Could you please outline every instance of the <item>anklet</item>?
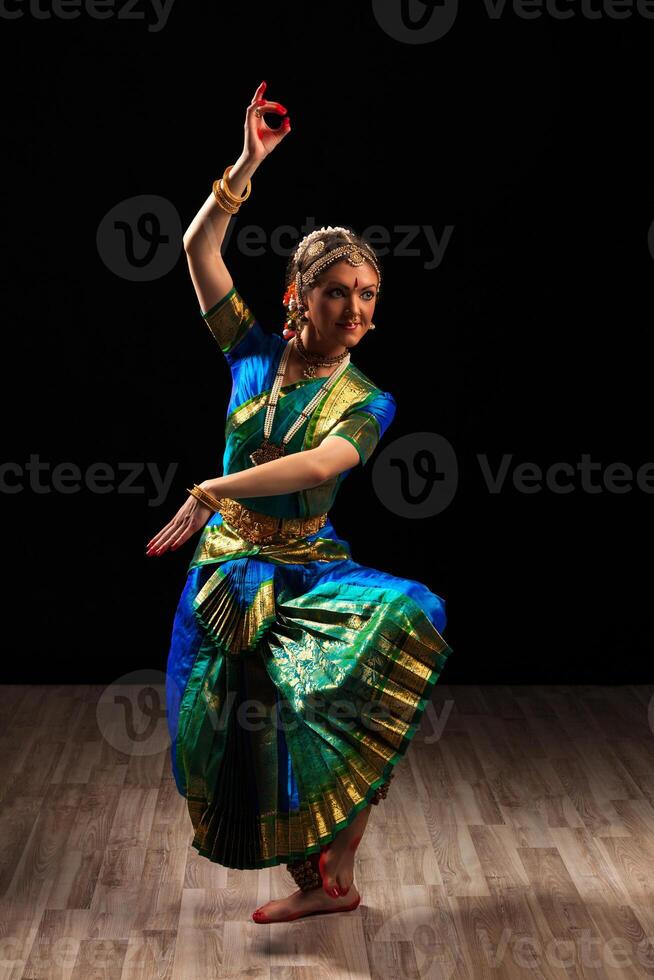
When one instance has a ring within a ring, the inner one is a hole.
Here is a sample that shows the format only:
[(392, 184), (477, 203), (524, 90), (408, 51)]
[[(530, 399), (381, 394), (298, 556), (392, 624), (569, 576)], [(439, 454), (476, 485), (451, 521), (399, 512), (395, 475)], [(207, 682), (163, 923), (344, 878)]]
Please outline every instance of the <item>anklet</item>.
[(388, 781), (377, 788), (373, 796), (370, 801), (370, 805), (378, 805), (381, 799), (385, 799), (387, 795), (390, 783), (395, 773), (391, 771)]
[[(300, 889), (304, 891), (312, 890), (322, 885), (322, 877), (319, 870), (320, 853), (313, 853), (306, 859), (302, 859), (286, 864), (287, 869)], [(371, 805), (378, 805), (381, 800), (386, 798), (391, 780), (395, 774), (391, 772), (388, 781), (378, 787), (370, 801)], [(350, 849), (355, 850), (362, 837), (358, 837), (350, 845)]]
[(318, 869), (319, 852), (310, 855), (308, 859), (304, 860), (300, 860), (287, 864), (287, 869), (300, 889), (306, 891), (322, 886), (322, 878)]

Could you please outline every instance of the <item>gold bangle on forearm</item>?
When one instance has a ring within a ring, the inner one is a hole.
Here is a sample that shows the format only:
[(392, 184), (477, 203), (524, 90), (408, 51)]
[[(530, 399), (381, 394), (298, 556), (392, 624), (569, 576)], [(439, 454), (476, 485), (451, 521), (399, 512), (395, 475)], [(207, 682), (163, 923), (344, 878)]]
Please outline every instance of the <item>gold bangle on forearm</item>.
[(228, 177), (234, 165), (228, 165), (222, 177), (213, 181), (212, 190), (215, 198), (220, 207), (229, 214), (233, 215), (237, 213), (242, 203), (247, 200), (251, 193), (251, 179), (249, 179), (243, 195), (240, 198), (233, 194), (228, 184)]
[(243, 195), (239, 197), (234, 195), (229, 186), (228, 182), (228, 178), (234, 165), (230, 165), (226, 167), (223, 175), (220, 186), (230, 203), (240, 205), (248, 199), (251, 193), (251, 179), (248, 179), (246, 187)]
[(218, 498), (215, 497), (196, 484), (194, 484), (193, 488), (187, 488), (187, 492), (193, 496), (206, 506), (215, 511), (221, 510), (220, 509), (221, 504)]
[(218, 179), (213, 182), (212, 188), (214, 196), (219, 206), (225, 211), (233, 215), (238, 212), (240, 205), (231, 204), (226, 197), (221, 186), (221, 181)]

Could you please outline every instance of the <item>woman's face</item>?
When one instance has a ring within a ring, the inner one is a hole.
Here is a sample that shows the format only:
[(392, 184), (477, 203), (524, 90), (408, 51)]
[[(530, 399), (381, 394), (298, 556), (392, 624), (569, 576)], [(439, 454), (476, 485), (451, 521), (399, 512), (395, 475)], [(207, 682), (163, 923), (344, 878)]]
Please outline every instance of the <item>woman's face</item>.
[[(339, 261), (328, 267), (307, 296), (308, 313), (318, 338), (330, 347), (345, 346), (355, 346), (368, 329), (373, 317), (377, 295), (378, 277), (372, 265), (368, 261), (354, 268), (346, 261)], [(356, 326), (349, 328), (345, 325), (352, 320)]]

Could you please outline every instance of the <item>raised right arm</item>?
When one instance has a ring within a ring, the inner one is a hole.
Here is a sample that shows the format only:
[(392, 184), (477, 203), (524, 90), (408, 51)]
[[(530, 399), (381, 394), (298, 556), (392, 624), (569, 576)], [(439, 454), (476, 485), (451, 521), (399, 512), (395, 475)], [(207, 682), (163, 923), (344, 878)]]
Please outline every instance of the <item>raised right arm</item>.
[[(183, 239), (190, 275), (203, 313), (210, 309), (232, 289), (233, 281), (222, 257), (221, 250), (227, 228), (232, 215), (220, 207), (212, 191), (185, 232)], [(229, 187), (234, 195), (241, 196), (259, 163), (247, 160), (242, 154), (229, 173)]]
[[(183, 240), (190, 273), (199, 303), (203, 314), (224, 298), (233, 287), (233, 280), (223, 260), (221, 250), (228, 224), (232, 215), (219, 205), (212, 191), (209, 195), (184, 234)], [(244, 145), (240, 156), (232, 168), (228, 177), (229, 190), (239, 198), (244, 192), (248, 182), (262, 161), (281, 141), (291, 131), (288, 115), (279, 129), (271, 129), (266, 123), (263, 115), (257, 117), (256, 110), (285, 115), (287, 110), (279, 103), (263, 99), (266, 83), (262, 81), (246, 111)]]

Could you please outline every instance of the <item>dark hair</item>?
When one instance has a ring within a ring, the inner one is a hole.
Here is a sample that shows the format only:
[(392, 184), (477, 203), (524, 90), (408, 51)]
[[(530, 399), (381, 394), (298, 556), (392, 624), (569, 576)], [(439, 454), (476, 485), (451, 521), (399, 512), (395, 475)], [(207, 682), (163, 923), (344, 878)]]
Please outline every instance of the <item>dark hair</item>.
[[(285, 285), (287, 289), (295, 282), (298, 270), (303, 274), (315, 260), (315, 256), (310, 256), (306, 254), (309, 245), (317, 241), (323, 242), (325, 247), (320, 256), (325, 256), (344, 244), (349, 242), (357, 245), (365, 256), (372, 255), (379, 269), (381, 270), (380, 263), (372, 247), (367, 241), (350, 229), (339, 226), (317, 229), (302, 239), (291, 256), (287, 264), (285, 278)], [(318, 275), (317, 279), (330, 268), (329, 264)], [(347, 261), (344, 255), (341, 259), (336, 259), (335, 263), (341, 260)]]

